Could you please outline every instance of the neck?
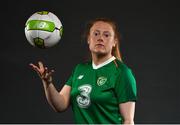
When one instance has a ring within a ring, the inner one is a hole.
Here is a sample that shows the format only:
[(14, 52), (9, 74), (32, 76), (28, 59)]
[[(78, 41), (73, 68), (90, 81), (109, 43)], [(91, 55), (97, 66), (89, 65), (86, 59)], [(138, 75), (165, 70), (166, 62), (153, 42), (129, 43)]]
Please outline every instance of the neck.
[(113, 56), (110, 54), (105, 55), (101, 55), (93, 54), (92, 52), (92, 59), (95, 65), (98, 65), (106, 61), (107, 60)]

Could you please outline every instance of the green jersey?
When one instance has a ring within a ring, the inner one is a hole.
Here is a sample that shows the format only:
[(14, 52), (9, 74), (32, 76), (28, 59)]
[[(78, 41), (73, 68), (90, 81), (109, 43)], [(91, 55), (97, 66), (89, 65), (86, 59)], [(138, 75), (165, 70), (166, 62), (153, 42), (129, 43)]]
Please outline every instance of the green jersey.
[(113, 57), (108, 60), (102, 64), (96, 66), (91, 62), (84, 63), (82, 64), (78, 64), (75, 68), (71, 76), (67, 82), (65, 84), (71, 86), (71, 92), (70, 96), (71, 96), (70, 102), (72, 106), (75, 122), (79, 124), (83, 123), (84, 124), (121, 124), (123, 121), (119, 108), (119, 104), (122, 103), (130, 101), (136, 101), (137, 97), (136, 90), (136, 82), (134, 77), (131, 71), (125, 64), (118, 60)]

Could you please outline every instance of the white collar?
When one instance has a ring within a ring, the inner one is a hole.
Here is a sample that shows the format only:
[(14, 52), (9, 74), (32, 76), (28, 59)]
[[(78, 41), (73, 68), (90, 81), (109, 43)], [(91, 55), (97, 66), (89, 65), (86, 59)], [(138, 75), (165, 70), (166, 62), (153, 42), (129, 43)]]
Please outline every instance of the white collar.
[(108, 64), (114, 60), (117, 59), (113, 56), (104, 62), (100, 64), (96, 65), (95, 65), (93, 61), (92, 64), (93, 69), (97, 69), (103, 67), (103, 66)]

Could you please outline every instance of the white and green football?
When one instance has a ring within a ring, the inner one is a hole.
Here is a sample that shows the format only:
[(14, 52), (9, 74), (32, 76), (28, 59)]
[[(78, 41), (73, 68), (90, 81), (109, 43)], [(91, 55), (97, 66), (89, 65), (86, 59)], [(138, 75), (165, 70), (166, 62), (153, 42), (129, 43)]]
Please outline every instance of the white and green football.
[(32, 46), (40, 48), (48, 48), (53, 46), (57, 44), (60, 40), (62, 36), (63, 31), (63, 27), (61, 22), (59, 18), (54, 14), (52, 12), (44, 11), (40, 11), (42, 12), (37, 12), (32, 15), (27, 21), (25, 25), (25, 34), (28, 41)]

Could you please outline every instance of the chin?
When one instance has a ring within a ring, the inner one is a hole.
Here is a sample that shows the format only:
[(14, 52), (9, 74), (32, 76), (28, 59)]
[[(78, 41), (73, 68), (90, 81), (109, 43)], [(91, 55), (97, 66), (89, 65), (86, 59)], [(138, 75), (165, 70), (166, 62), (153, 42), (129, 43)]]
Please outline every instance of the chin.
[(96, 52), (94, 52), (97, 56), (102, 57), (102, 56), (106, 56), (108, 54), (106, 52), (98, 51)]

